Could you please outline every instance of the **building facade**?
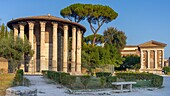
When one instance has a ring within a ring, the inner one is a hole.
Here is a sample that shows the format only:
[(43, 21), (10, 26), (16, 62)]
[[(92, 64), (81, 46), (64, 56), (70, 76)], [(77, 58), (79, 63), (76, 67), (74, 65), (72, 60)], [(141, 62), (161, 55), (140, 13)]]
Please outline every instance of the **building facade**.
[(137, 45), (138, 48), (135, 47), (137, 46), (131, 46), (130, 50), (129, 47), (130, 46), (126, 46), (121, 52), (122, 55), (124, 56), (128, 54), (131, 55), (129, 54), (134, 55), (139, 55), (140, 57), (141, 66), (140, 71), (143, 72), (148, 72), (158, 74), (162, 72), (162, 68), (167, 65), (164, 64), (164, 49), (166, 46), (166, 44), (160, 42), (154, 41), (153, 40), (139, 45)]
[(124, 49), (122, 50), (121, 51), (121, 55), (123, 56), (132, 55), (136, 55), (140, 56), (140, 54), (139, 47), (137, 46), (130, 45), (126, 45)]
[(81, 74), (81, 46), (82, 34), (86, 31), (85, 27), (77, 23), (73, 22), (60, 18), (48, 14), (47, 16), (33, 16), (24, 18), (20, 18), (12, 20), (7, 23), (7, 26), (14, 31), (14, 38), (15, 40), (18, 36), (24, 40), (25, 36), (27, 37), (31, 45), (32, 50), (34, 50), (34, 57), (30, 58), (25, 57), (23, 62), (22, 63), (20, 68), (24, 70), (24, 71), (32, 74), (41, 72), (43, 70), (51, 70), (56, 71), (69, 72), (73, 74)]

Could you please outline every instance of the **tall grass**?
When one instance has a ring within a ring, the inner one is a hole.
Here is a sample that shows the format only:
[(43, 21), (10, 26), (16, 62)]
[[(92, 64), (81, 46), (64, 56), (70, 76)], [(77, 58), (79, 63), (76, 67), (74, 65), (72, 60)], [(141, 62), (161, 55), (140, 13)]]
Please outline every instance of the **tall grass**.
[(5, 96), (5, 92), (7, 88), (12, 86), (13, 84), (12, 85), (15, 74), (0, 74), (0, 96)]

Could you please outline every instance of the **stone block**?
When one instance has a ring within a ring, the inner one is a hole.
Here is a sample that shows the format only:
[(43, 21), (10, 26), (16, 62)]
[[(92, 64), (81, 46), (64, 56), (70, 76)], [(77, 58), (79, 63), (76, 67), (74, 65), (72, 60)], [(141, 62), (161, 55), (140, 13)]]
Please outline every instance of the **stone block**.
[(7, 89), (6, 91), (6, 95), (4, 96), (37, 96), (37, 89), (31, 88), (24, 86), (19, 86), (15, 87), (12, 87)]

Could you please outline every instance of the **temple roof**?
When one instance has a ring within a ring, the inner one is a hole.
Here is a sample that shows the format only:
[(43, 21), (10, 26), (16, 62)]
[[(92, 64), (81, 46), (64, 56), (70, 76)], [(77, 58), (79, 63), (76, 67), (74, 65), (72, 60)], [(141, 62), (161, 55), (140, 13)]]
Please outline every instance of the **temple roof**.
[(167, 44), (159, 42), (152, 40), (151, 41), (143, 43), (144, 44), (137, 45), (140, 47), (165, 47)]
[(7, 23), (8, 27), (12, 29), (12, 24), (15, 24), (19, 22), (32, 21), (40, 20), (41, 22), (41, 20), (44, 21), (51, 21), (61, 23), (67, 24), (70, 25), (68, 24), (72, 25), (79, 26), (81, 30), (82, 29), (85, 33), (86, 29), (84, 26), (83, 26), (75, 22), (70, 21), (65, 19), (50, 15), (49, 13), (48, 15), (36, 16), (32, 16), (21, 18), (14, 19), (10, 21)]
[(127, 45), (124, 47), (139, 47), (136, 45)]

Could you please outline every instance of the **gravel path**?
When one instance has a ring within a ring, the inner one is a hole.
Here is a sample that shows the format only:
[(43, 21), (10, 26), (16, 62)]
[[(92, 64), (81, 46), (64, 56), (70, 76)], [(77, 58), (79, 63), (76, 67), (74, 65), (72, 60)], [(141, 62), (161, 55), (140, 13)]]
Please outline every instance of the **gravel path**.
[(38, 92), (38, 96), (105, 96), (108, 94), (104, 94), (102, 93), (107, 93), (111, 94), (107, 96), (170, 96), (170, 76), (164, 76), (164, 81), (163, 85), (164, 87), (160, 89), (154, 88), (139, 88), (141, 89), (137, 88), (133, 89), (133, 92), (121, 93), (114, 93), (110, 90), (95, 92), (90, 92), (86, 93), (86, 92), (81, 94), (81, 93), (76, 95), (72, 94), (71, 95), (64, 92), (67, 90), (64, 86), (63, 88), (62, 86), (55, 83), (54, 82), (42, 77), (43, 76), (26, 76), (26, 78), (28, 78), (31, 82), (31, 86), (29, 87), (34, 88), (36, 88)]

